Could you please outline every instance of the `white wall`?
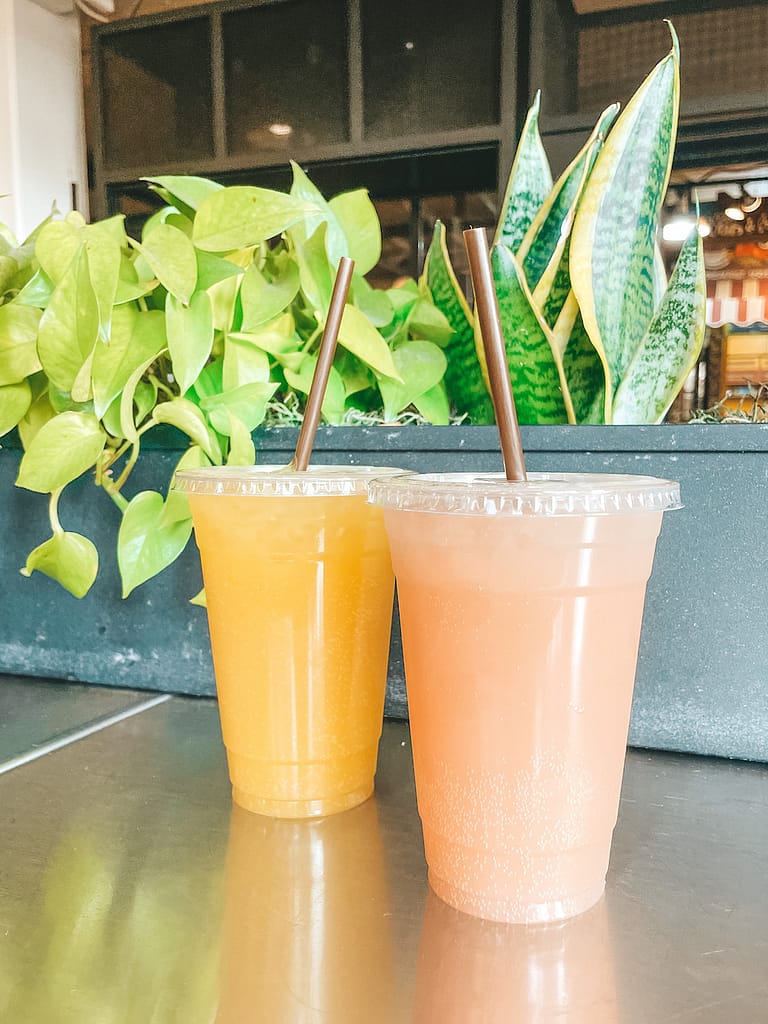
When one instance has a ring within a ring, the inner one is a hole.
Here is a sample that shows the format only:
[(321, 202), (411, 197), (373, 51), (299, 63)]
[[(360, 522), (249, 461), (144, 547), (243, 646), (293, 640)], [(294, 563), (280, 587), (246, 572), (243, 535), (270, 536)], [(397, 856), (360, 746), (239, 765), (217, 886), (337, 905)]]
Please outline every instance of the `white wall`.
[(77, 183), (78, 206), (87, 216), (87, 199), (81, 90), (79, 24), (75, 13), (59, 16), (28, 0), (0, 0), (0, 193), (9, 193), (8, 197), (0, 200), (0, 217), (21, 239), (48, 215), (54, 202), (63, 213), (72, 209), (72, 182)]

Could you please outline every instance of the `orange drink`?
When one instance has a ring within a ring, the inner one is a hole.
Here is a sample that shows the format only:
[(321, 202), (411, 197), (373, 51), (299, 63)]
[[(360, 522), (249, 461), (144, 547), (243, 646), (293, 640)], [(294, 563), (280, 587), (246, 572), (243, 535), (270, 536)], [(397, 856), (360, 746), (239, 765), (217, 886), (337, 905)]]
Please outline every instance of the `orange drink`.
[(372, 500), (384, 507), (398, 589), (416, 785), (431, 887), (448, 903), (472, 915), (507, 922), (551, 921), (577, 914), (597, 902), (603, 890), (620, 792), (645, 591), (664, 509), (679, 506), (678, 485), (653, 478), (530, 474), (528, 483), (510, 483), (492, 476), (405, 476), (372, 485)]
[(395, 470), (319, 466), (298, 474), (279, 467), (215, 468), (178, 473), (176, 486), (188, 494), (202, 564), (221, 723), (235, 802), (254, 812), (292, 819), (344, 811), (368, 798), (372, 792), (383, 713), (394, 582), (381, 510), (367, 503), (367, 483), (371, 476), (399, 472)]

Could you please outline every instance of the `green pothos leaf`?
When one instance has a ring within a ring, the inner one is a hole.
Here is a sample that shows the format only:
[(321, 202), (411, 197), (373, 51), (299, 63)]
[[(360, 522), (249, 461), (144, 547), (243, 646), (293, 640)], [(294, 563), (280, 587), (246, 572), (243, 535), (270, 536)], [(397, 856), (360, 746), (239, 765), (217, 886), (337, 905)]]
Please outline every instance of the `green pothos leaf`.
[(90, 413), (71, 411), (62, 413), (49, 420), (38, 430), (22, 458), (16, 484), (29, 490), (43, 493), (60, 489), (94, 466), (106, 442), (106, 435), (95, 416)]
[(19, 572), (28, 578), (36, 570), (55, 580), (77, 598), (82, 598), (90, 589), (97, 576), (99, 563), (97, 549), (89, 539), (79, 534), (72, 532), (59, 531), (29, 554), (25, 565)]
[(161, 494), (151, 491), (145, 491), (133, 496), (124, 512), (118, 536), (117, 554), (122, 583), (122, 597), (126, 597), (139, 585), (154, 576), (174, 561), (184, 549), (192, 530), (191, 519), (176, 519), (169, 523), (164, 523), (165, 502)]

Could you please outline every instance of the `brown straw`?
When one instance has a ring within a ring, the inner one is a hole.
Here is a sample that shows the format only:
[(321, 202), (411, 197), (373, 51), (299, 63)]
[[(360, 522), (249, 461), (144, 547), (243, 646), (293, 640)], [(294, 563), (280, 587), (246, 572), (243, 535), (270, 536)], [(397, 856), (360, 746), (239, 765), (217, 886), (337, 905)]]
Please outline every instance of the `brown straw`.
[(317, 428), (319, 423), (322, 403), (324, 398), (336, 348), (338, 334), (355, 264), (354, 260), (343, 256), (339, 263), (317, 361), (307, 401), (294, 457), (290, 465), (292, 469), (299, 471), (307, 471)]
[(499, 433), (507, 481), (523, 481), (527, 479), (523, 452), (501, 328), (498, 302), (494, 286), (485, 230), (481, 227), (463, 231), (468, 255), (477, 311), (491, 386), (491, 394)]

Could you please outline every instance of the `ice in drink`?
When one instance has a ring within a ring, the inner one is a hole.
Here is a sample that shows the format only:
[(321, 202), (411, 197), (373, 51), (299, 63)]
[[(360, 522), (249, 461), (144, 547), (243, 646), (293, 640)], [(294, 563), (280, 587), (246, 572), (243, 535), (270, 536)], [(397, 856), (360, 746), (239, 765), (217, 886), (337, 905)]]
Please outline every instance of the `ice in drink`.
[(510, 483), (491, 476), (406, 476), (372, 485), (372, 499), (384, 507), (398, 590), (418, 804), (432, 889), (448, 903), (473, 915), (508, 922), (553, 921), (592, 907), (603, 891), (613, 828), (616, 822), (646, 584), (650, 574), (663, 511), (679, 505), (678, 485), (653, 478), (530, 474), (530, 483)]
[(302, 473), (288, 473), (284, 467), (218, 468), (178, 473), (177, 485), (188, 494), (202, 564), (221, 723), (235, 802), (250, 810), (279, 817), (309, 817), (342, 811), (365, 800), (372, 792), (383, 711), (394, 583), (382, 512), (366, 502), (368, 479), (397, 470), (315, 466)]

